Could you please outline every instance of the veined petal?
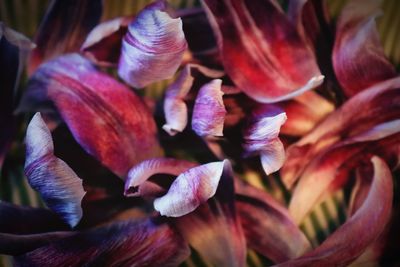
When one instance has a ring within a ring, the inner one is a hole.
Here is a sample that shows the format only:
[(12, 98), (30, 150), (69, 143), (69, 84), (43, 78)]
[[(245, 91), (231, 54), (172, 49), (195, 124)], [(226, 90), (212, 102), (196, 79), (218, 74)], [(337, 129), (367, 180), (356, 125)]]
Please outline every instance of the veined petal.
[(189, 255), (189, 249), (186, 243), (177, 231), (169, 225), (165, 223), (148, 220), (141, 222), (127, 221), (104, 226), (83, 232), (79, 232), (71, 236), (37, 249), (22, 256), (16, 258), (16, 266), (79, 266), (83, 265), (102, 266), (176, 266), (183, 262)]
[(128, 87), (118, 82), (111, 77), (96, 70), (88, 60), (76, 54), (71, 54), (57, 58), (41, 66), (32, 77), (19, 109), (23, 111), (36, 110), (49, 103), (55, 106), (77, 141), (88, 153), (92, 155), (116, 174), (124, 177), (133, 165), (148, 158), (156, 156), (159, 152), (159, 147), (156, 135), (156, 126), (151, 114), (148, 109), (138, 96), (131, 92)]
[(280, 8), (274, 1), (248, 0), (226, 0), (222, 1), (210, 0), (203, 0), (204, 6), (217, 39), (224, 67), (227, 73), (236, 85), (248, 95), (258, 101), (267, 103), (281, 101), (293, 97), (318, 86), (323, 82), (323, 77), (318, 68), (315, 57), (312, 51), (298, 33), (295, 26), (291, 23)]
[(120, 17), (107, 21), (103, 22), (98, 25), (90, 32), (85, 41), (80, 49), (83, 54), (92, 61), (96, 64), (102, 66), (112, 66), (117, 65), (120, 56), (122, 43), (123, 38), (127, 31), (130, 22), (134, 17), (128, 16), (126, 17)]
[(200, 136), (223, 136), (223, 129), (226, 112), (222, 98), (223, 94), (221, 90), (222, 80), (218, 79), (215, 79), (201, 87), (199, 92), (196, 98), (193, 110), (192, 123), (192, 129)]
[(350, 97), (370, 86), (379, 82), (392, 78), (396, 76), (395, 68), (388, 60), (385, 55), (379, 39), (379, 34), (376, 27), (375, 18), (380, 12), (379, 8), (382, 1), (370, 0), (367, 1), (351, 0), (344, 8), (341, 15), (338, 20), (335, 42), (332, 59), (337, 78), (341, 85), (346, 96)]
[(30, 57), (28, 68), (28, 73), (32, 74), (41, 63), (56, 57), (64, 53), (77, 52), (83, 42), (85, 37), (90, 31), (97, 24), (100, 19), (102, 11), (102, 0), (75, 0), (71, 1), (55, 0), (50, 4), (45, 16), (36, 35), (35, 40), (37, 47), (33, 52)]
[(154, 204), (154, 208), (162, 215), (172, 217), (179, 217), (187, 214), (191, 212), (214, 195), (217, 189), (225, 165), (230, 163), (226, 160), (221, 162), (215, 162), (206, 164), (192, 168), (183, 173), (178, 176), (169, 189), (166, 195), (155, 199)]
[(38, 112), (33, 118), (27, 129), (26, 142), (26, 152), (25, 173), (31, 186), (40, 193), (45, 203), (72, 227), (76, 226), (79, 222), (82, 216), (81, 202), (85, 192), (82, 185), (82, 181), (65, 162), (54, 156), (54, 148), (50, 132)]
[(366, 248), (376, 240), (382, 232), (390, 218), (393, 198), (393, 185), (391, 171), (383, 160), (375, 156), (371, 160), (374, 171), (369, 193), (360, 207), (349, 220), (325, 240), (322, 244), (312, 251), (295, 260), (289, 261), (277, 266), (325, 266), (329, 265), (336, 266), (346, 266), (353, 261), (364, 252)]
[(171, 18), (166, 11), (167, 6), (165, 1), (158, 1), (149, 5), (139, 13), (128, 27), (128, 31), (123, 40), (121, 55), (118, 68), (118, 74), (124, 81), (136, 88), (140, 88), (157, 81), (170, 78), (174, 75), (182, 61), (183, 54), (187, 47), (187, 45), (182, 27), (182, 22), (180, 18)]
[(286, 208), (265, 192), (255, 188), (242, 182), (237, 181), (236, 185), (236, 205), (241, 222), (249, 247), (264, 255), (276, 263), (299, 257), (311, 249), (311, 245), (305, 236), (291, 218)]

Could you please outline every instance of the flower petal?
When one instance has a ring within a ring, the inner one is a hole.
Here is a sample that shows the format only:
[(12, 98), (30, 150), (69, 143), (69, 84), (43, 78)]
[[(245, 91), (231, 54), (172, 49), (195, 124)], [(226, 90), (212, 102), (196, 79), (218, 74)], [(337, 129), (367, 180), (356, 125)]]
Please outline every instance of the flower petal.
[(56, 57), (64, 53), (77, 52), (83, 42), (85, 37), (93, 27), (97, 24), (100, 19), (102, 11), (102, 0), (76, 0), (70, 1), (54, 0), (51, 3), (36, 35), (35, 40), (37, 47), (30, 56), (28, 67), (28, 73), (32, 74), (41, 63)]
[(45, 203), (61, 217), (65, 221), (72, 227), (76, 226), (79, 222), (82, 216), (81, 202), (85, 192), (82, 185), (82, 181), (65, 162), (54, 156), (54, 150), (53, 143), (50, 132), (38, 112), (33, 118), (27, 129), (26, 142), (26, 151), (25, 173), (31, 186), (40, 193)]
[(204, 6), (217, 39), (225, 70), (235, 84), (249, 96), (260, 102), (275, 102), (294, 97), (321, 84), (323, 80), (317, 65), (316, 60), (311, 50), (302, 39), (295, 27), (288, 19), (278, 5), (273, 1), (254, 0), (250, 1), (226, 0), (222, 1), (210, 0), (203, 0)]
[(49, 62), (40, 67), (31, 80), (26, 93), (20, 105), (20, 110), (25, 111), (36, 110), (49, 102), (55, 106), (77, 141), (87, 152), (95, 157), (103, 164), (122, 177), (126, 175), (130, 167), (145, 159), (156, 156), (159, 152), (159, 147), (156, 135), (156, 126), (151, 114), (141, 99), (132, 92), (127, 87), (105, 74), (101, 73), (94, 68), (88, 60), (76, 54), (69, 54)]
[(166, 11), (167, 6), (165, 1), (159, 1), (149, 5), (139, 13), (128, 27), (128, 31), (123, 40), (121, 55), (118, 68), (118, 74), (124, 81), (136, 88), (141, 88), (154, 82), (170, 78), (174, 75), (182, 61), (183, 54), (187, 47), (187, 45), (182, 27), (182, 22), (180, 18), (171, 18)]
[(227, 161), (223, 161), (221, 162), (215, 162), (206, 164), (192, 168), (183, 173), (178, 176), (171, 186), (166, 195), (155, 199), (154, 204), (154, 208), (162, 215), (170, 217), (179, 217), (187, 214), (191, 212), (214, 195), (217, 189), (225, 165), (230, 163)]
[(236, 204), (242, 225), (249, 247), (264, 255), (276, 263), (285, 261), (300, 256), (311, 249), (311, 245), (305, 236), (292, 220), (286, 208), (265, 192), (242, 182), (236, 182)]
[(103, 22), (98, 25), (90, 32), (85, 41), (80, 49), (83, 53), (85, 57), (89, 58), (91, 61), (100, 66), (113, 66), (118, 64), (119, 57), (121, 52), (122, 40), (127, 31), (128, 26), (133, 17), (127, 16), (129, 17), (120, 17), (107, 21)]
[(127, 221), (104, 226), (83, 232), (79, 232), (71, 236), (35, 250), (22, 256), (16, 258), (16, 262), (18, 266), (78, 266), (84, 265), (97, 266), (176, 266), (183, 262), (189, 255), (189, 248), (178, 232), (169, 225), (165, 223), (148, 220), (141, 222)]
[(396, 76), (395, 68), (388, 60), (385, 55), (379, 39), (379, 34), (376, 27), (375, 18), (380, 12), (379, 9), (381, 1), (371, 0), (367, 1), (351, 0), (344, 8), (341, 15), (338, 20), (336, 36), (332, 59), (337, 78), (341, 85), (346, 96), (350, 97), (370, 86), (379, 82), (392, 78)]
[(371, 160), (373, 165), (374, 173), (369, 192), (363, 203), (350, 219), (325, 240), (322, 244), (312, 251), (295, 260), (289, 261), (278, 266), (292, 266), (346, 266), (353, 261), (364, 252), (367, 247), (377, 239), (384, 229), (390, 218), (393, 198), (393, 185), (391, 171), (381, 158), (374, 156)]
[(223, 94), (221, 90), (222, 80), (218, 79), (215, 79), (201, 87), (199, 92), (196, 98), (195, 103), (193, 110), (192, 123), (192, 129), (200, 136), (223, 136), (223, 129), (226, 112), (222, 98)]

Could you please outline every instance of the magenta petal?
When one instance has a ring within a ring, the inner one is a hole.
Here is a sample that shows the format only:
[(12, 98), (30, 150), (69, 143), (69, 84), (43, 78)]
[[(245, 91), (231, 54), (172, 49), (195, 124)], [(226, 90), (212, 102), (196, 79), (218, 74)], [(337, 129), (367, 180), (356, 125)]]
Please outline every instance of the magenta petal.
[(82, 44), (85, 37), (93, 27), (97, 24), (100, 19), (102, 11), (102, 0), (74, 0), (70, 1), (54, 0), (50, 4), (45, 16), (36, 35), (35, 40), (37, 47), (31, 55), (28, 68), (28, 73), (32, 74), (40, 64), (64, 53), (77, 52)]
[(128, 31), (123, 40), (121, 55), (118, 68), (118, 74), (124, 81), (136, 88), (141, 88), (154, 82), (170, 78), (174, 75), (181, 63), (187, 45), (182, 27), (182, 22), (180, 18), (172, 18), (166, 11), (167, 7), (165, 1), (159, 1), (149, 5), (139, 13), (128, 27)]
[(190, 251), (186, 243), (177, 231), (167, 224), (149, 220), (142, 222), (126, 221), (96, 228), (88, 231), (75, 233), (73, 236), (62, 239), (47, 246), (42, 247), (24, 255), (16, 258), (17, 266), (81, 266), (85, 265), (92, 266), (177, 266), (185, 260), (189, 255)]
[(216, 36), (225, 70), (234, 83), (245, 93), (259, 102), (275, 102), (294, 97), (321, 84), (324, 78), (319, 71), (314, 54), (299, 34), (294, 26), (285, 15), (275, 1), (251, 0), (225, 0), (221, 1), (213, 0), (203, 0), (204, 6)]
[(297, 259), (285, 263), (278, 266), (346, 266), (353, 261), (364, 252), (366, 248), (376, 240), (381, 234), (390, 218), (393, 198), (393, 185), (391, 172), (385, 162), (376, 156), (371, 159), (373, 166), (374, 174), (368, 194), (360, 208), (349, 218), (347, 222), (326, 239), (319, 247)]
[(178, 176), (171, 186), (166, 195), (155, 199), (154, 204), (154, 208), (162, 215), (170, 217), (179, 217), (187, 214), (191, 212), (214, 195), (216, 191), (222, 174), (223, 174), (224, 166), (230, 162), (226, 161), (216, 162), (206, 164), (192, 168), (183, 173)]
[(76, 226), (79, 222), (82, 216), (81, 202), (85, 192), (82, 185), (82, 181), (65, 162), (54, 156), (54, 148), (50, 132), (38, 112), (33, 118), (27, 129), (26, 140), (26, 152), (25, 173), (31, 186), (40, 193), (45, 203), (72, 227)]
[(25, 111), (36, 110), (51, 103), (55, 106), (77, 141), (85, 150), (118, 175), (123, 177), (133, 165), (141, 161), (158, 155), (159, 149), (156, 133), (156, 126), (152, 115), (142, 100), (124, 85), (118, 82), (111, 77), (96, 70), (88, 60), (76, 54), (69, 54), (42, 65), (32, 77), (20, 106), (20, 110)]
[(127, 31), (128, 24), (134, 17), (120, 17), (118, 18), (103, 22), (98, 25), (90, 32), (82, 46), (81, 49), (84, 55), (96, 64), (102, 66), (112, 66), (117, 65), (119, 58), (121, 52), (122, 40)]
[(201, 87), (199, 92), (196, 98), (195, 103), (193, 110), (192, 123), (192, 129), (200, 136), (223, 136), (223, 129), (226, 112), (223, 101), (223, 93), (221, 89), (222, 80), (218, 79), (215, 79)]
[(345, 6), (338, 20), (336, 36), (332, 59), (337, 78), (343, 88), (345, 95), (350, 97), (370, 86), (376, 83), (392, 78), (396, 76), (395, 68), (388, 60), (385, 55), (379, 39), (379, 34), (376, 27), (375, 17), (380, 14), (380, 1), (369, 0), (365, 1), (353, 0)]

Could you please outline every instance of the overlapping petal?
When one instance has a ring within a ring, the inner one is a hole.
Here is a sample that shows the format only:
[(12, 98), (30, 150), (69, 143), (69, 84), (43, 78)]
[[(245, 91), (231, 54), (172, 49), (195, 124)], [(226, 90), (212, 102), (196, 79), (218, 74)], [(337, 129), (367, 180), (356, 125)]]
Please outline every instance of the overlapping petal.
[(298, 33), (296, 28), (285, 15), (275, 1), (251, 1), (229, 0), (220, 1), (204, 0), (204, 6), (216, 36), (224, 67), (227, 73), (236, 85), (248, 95), (260, 102), (275, 102), (291, 98), (320, 85), (324, 80), (318, 68), (315, 57), (312, 51)]
[(82, 181), (66, 163), (54, 155), (54, 148), (50, 132), (38, 112), (33, 118), (27, 129), (26, 142), (26, 151), (25, 173), (31, 186), (40, 193), (45, 203), (72, 227), (76, 226), (79, 222), (82, 216), (81, 202), (85, 192), (82, 185)]
[(181, 63), (183, 55), (187, 47), (187, 45), (182, 27), (182, 22), (180, 18), (172, 18), (166, 11), (167, 7), (165, 1), (158, 1), (149, 5), (138, 14), (128, 27), (128, 31), (123, 40), (122, 45), (121, 55), (118, 68), (118, 74), (124, 81), (136, 88), (140, 88), (157, 81), (170, 78), (174, 75)]
[(31, 79), (19, 109), (25, 111), (41, 109), (54, 106), (68, 126), (76, 140), (85, 150), (118, 175), (124, 176), (133, 165), (145, 159), (155, 156), (160, 152), (156, 135), (156, 126), (151, 114), (141, 99), (126, 87), (109, 76), (96, 70), (88, 60), (76, 54), (70, 54), (58, 58), (41, 66)]

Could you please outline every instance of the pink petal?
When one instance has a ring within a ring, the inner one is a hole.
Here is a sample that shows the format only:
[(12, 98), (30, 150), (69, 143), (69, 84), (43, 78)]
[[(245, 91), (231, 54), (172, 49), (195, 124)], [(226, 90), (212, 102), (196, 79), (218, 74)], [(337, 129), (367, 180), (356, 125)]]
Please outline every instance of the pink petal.
[(386, 57), (380, 42), (379, 34), (376, 27), (375, 18), (380, 12), (379, 8), (381, 1), (370, 0), (366, 1), (353, 0), (347, 4), (338, 20), (336, 36), (332, 59), (337, 78), (341, 85), (346, 96), (350, 97), (370, 86), (379, 82), (392, 78), (396, 76), (395, 68)]
[(82, 181), (65, 162), (54, 156), (54, 148), (50, 132), (38, 112), (31, 121), (27, 129), (26, 142), (26, 151), (25, 173), (31, 186), (40, 193), (45, 203), (61, 217), (65, 221), (72, 227), (76, 226), (82, 217), (82, 213), (81, 202), (85, 192), (82, 185)]
[(223, 94), (221, 90), (222, 79), (215, 79), (201, 87), (199, 92), (196, 98), (195, 103), (193, 110), (192, 123), (192, 129), (200, 136), (223, 136), (223, 129), (226, 112), (222, 98)]
[(26, 93), (20, 105), (20, 110), (25, 111), (36, 110), (43, 107), (49, 102), (55, 106), (77, 141), (85, 150), (118, 175), (123, 177), (133, 165), (148, 158), (156, 156), (159, 152), (159, 147), (156, 135), (156, 126), (151, 114), (141, 99), (126, 87), (109, 76), (96, 70), (89, 61), (76, 54), (70, 54), (56, 59), (45, 64), (35, 73), (30, 82)]
[(83, 52), (84, 56), (88, 58), (96, 64), (102, 66), (112, 66), (117, 65), (119, 58), (121, 52), (122, 40), (127, 31), (128, 26), (133, 17), (127, 16), (129, 17), (118, 17), (118, 18), (103, 22), (98, 25), (90, 32), (85, 41), (80, 49)]
[(253, 1), (223, 0), (225, 1), (203, 0), (204, 6), (216, 36), (224, 67), (227, 73), (236, 85), (248, 95), (259, 102), (275, 102), (291, 98), (320, 85), (324, 78), (320, 73), (313, 53), (280, 8), (274, 1), (263, 1), (259, 0)]
[(319, 247), (297, 259), (285, 263), (278, 266), (346, 266), (353, 261), (364, 252), (367, 247), (377, 239), (384, 229), (390, 218), (393, 198), (393, 185), (391, 171), (382, 159), (376, 157), (372, 157), (371, 161), (373, 165), (374, 173), (369, 192), (362, 205), (347, 222), (326, 239)]
[(165, 1), (159, 1), (149, 5), (139, 13), (128, 27), (128, 31), (123, 40), (122, 45), (122, 51), (118, 68), (118, 74), (123, 80), (134, 87), (139, 88), (144, 87), (154, 82), (170, 78), (174, 75), (182, 61), (183, 54), (187, 47), (187, 45), (182, 28), (182, 22), (180, 18), (171, 18), (166, 11), (167, 7)]
[(50, 5), (36, 35), (35, 40), (37, 47), (33, 52), (30, 57), (28, 68), (28, 73), (32, 74), (40, 64), (46, 61), (65, 53), (77, 52), (83, 42), (85, 37), (94, 26), (99, 22), (102, 11), (102, 1), (98, 0), (75, 0), (71, 1), (55, 0)]
[(214, 195), (217, 189), (225, 165), (230, 163), (227, 161), (223, 161), (221, 162), (215, 162), (206, 164), (192, 168), (183, 173), (178, 176), (171, 186), (166, 195), (155, 199), (154, 204), (154, 208), (162, 215), (170, 217), (179, 217), (187, 214), (191, 212)]

